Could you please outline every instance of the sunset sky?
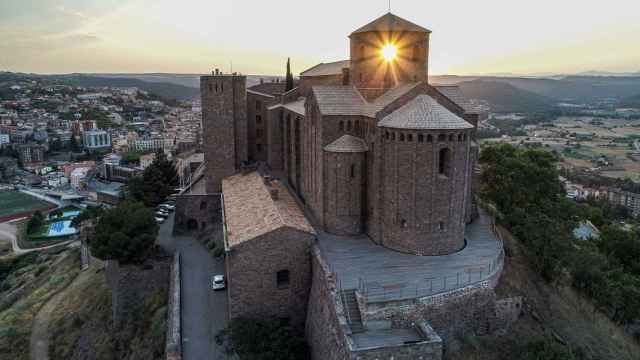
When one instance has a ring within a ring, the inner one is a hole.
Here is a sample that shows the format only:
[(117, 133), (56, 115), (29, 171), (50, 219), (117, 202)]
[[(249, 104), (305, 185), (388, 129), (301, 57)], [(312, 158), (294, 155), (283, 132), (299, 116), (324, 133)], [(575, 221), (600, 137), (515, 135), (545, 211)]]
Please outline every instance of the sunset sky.
[[(387, 12), (387, 0), (319, 0), (315, 1), (293, 0), (207, 0), (0, 0), (0, 70), (43, 73), (100, 72), (136, 72), (205, 73), (216, 67), (228, 71), (232, 60), (234, 70), (247, 74), (282, 74), (286, 57), (291, 57), (293, 70), (296, 74), (316, 63), (348, 59), (348, 36), (350, 32)], [(432, 30), (430, 69), (431, 74), (544, 73), (573, 73), (591, 70), (640, 72), (640, 1), (610, 0), (604, 3), (578, 0), (544, 0), (532, 1), (486, 0), (433, 1), (393, 0), (392, 13)]]

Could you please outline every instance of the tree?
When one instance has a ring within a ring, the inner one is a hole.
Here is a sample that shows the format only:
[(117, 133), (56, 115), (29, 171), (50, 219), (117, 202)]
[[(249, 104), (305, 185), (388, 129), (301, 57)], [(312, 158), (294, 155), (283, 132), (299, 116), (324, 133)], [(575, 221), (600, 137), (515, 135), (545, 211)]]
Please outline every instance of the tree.
[(158, 151), (154, 160), (151, 165), (146, 168), (141, 177), (135, 177), (129, 180), (125, 194), (125, 197), (134, 201), (142, 201), (146, 206), (153, 207), (165, 200), (167, 196), (173, 193), (174, 189), (178, 182), (178, 175), (172, 162), (168, 160), (163, 151)]
[(27, 224), (27, 233), (32, 233), (41, 227), (44, 223), (44, 215), (39, 211), (35, 211), (34, 213), (29, 220)]
[(69, 145), (72, 152), (76, 153), (80, 151), (81, 150), (75, 135), (72, 135), (70, 139), (70, 145)]
[(279, 321), (275, 319), (269, 320), (238, 318), (230, 321), (227, 327), (216, 336), (216, 341), (221, 345), (226, 342), (228, 351), (237, 353), (241, 360), (298, 360), (308, 358), (307, 353), (307, 345), (301, 335), (295, 333), (291, 327), (283, 324)]
[(290, 58), (287, 59), (286, 70), (286, 82), (285, 91), (288, 91), (293, 89), (294, 87), (294, 83), (293, 76), (291, 72), (290, 63)]
[(103, 260), (117, 260), (121, 263), (137, 263), (144, 260), (152, 247), (158, 232), (158, 226), (155, 221), (152, 211), (140, 203), (130, 202), (125, 202), (117, 207), (106, 211), (100, 217), (96, 226), (95, 236), (89, 240), (89, 245), (93, 255)]

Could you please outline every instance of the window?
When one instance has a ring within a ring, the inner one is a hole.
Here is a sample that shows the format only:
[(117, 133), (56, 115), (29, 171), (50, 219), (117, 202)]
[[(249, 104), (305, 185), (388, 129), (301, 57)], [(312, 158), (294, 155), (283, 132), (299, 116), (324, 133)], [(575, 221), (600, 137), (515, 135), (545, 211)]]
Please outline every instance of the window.
[(360, 126), (359, 121), (360, 120), (356, 120), (355, 123), (355, 132), (358, 133), (359, 133)]
[(261, 124), (262, 123), (262, 119), (261, 115), (256, 115), (256, 122), (257, 124)]
[(459, 134), (458, 136), (458, 140), (459, 142), (463, 141), (463, 137), (462, 134)]
[(432, 135), (428, 134), (430, 135), (427, 135), (427, 142), (432, 142), (433, 140), (433, 139)]
[(407, 228), (407, 221), (404, 219), (402, 219), (401, 222), (401, 227), (403, 228)]
[(281, 270), (276, 273), (277, 286), (279, 288), (285, 288), (289, 286), (290, 279), (289, 278), (289, 270)]
[(206, 201), (202, 201), (200, 204), (200, 210), (203, 210), (207, 208), (207, 203)]
[(263, 152), (262, 151), (262, 144), (256, 144), (256, 151), (259, 153)]
[(339, 131), (344, 131), (344, 123), (345, 122), (341, 121), (339, 123)]
[(264, 133), (263, 129), (256, 129), (256, 137), (261, 138), (263, 137), (263, 131)]
[(260, 100), (256, 100), (256, 111), (261, 111), (262, 105), (261, 101)]
[(399, 139), (399, 141), (405, 141), (405, 136), (404, 134), (400, 134)]
[(449, 160), (450, 154), (450, 152), (448, 148), (444, 148), (439, 151), (438, 161), (439, 169), (439, 173), (440, 175), (449, 176), (450, 158)]
[(209, 91), (209, 92), (213, 92), (213, 88), (212, 84), (210, 84), (208, 85)]
[(440, 221), (438, 224), (438, 231), (442, 231), (441, 232), (445, 231), (445, 226), (444, 222)]
[(355, 164), (351, 164), (350, 169), (350, 176), (351, 178), (355, 178)]
[(424, 136), (423, 134), (419, 134), (418, 137), (418, 142), (424, 142)]
[(407, 137), (407, 141), (412, 142), (413, 140), (413, 136), (412, 134), (408, 134)]
[(387, 132), (389, 131), (385, 132), (385, 139), (387, 139), (388, 141), (389, 137), (389, 132)]
[(443, 134), (439, 134), (438, 136), (438, 140), (439, 142), (443, 142), (446, 141), (446, 136)]
[(218, 90), (218, 85), (216, 82), (215, 87), (215, 91), (217, 94)]
[(347, 130), (349, 133), (352, 129), (352, 125), (351, 121), (348, 121), (347, 124)]

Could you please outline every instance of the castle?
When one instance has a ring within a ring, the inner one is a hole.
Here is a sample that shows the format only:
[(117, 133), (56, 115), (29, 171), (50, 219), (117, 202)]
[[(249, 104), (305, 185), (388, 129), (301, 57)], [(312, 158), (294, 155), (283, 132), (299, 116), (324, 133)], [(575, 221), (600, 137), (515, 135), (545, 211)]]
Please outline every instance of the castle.
[[(219, 196), (224, 229), (230, 317), (277, 317), (305, 330), (314, 359), (441, 359), (443, 342), (463, 333), (487, 333), (507, 323), (520, 304), (512, 299), (496, 301), (494, 289), (501, 272), (503, 260), (502, 243), (493, 231), (490, 219), (474, 205), (472, 179), (478, 152), (475, 135), (478, 122), (484, 114), (465, 99), (458, 87), (431, 85), (428, 80), (429, 30), (389, 13), (350, 33), (350, 59), (343, 61), (319, 64), (301, 73), (298, 86), (288, 91), (281, 82), (262, 83), (246, 88), (246, 76), (216, 72), (201, 78), (205, 158), (203, 174), (205, 197)], [(194, 223), (210, 223), (212, 200), (199, 205), (203, 218)]]

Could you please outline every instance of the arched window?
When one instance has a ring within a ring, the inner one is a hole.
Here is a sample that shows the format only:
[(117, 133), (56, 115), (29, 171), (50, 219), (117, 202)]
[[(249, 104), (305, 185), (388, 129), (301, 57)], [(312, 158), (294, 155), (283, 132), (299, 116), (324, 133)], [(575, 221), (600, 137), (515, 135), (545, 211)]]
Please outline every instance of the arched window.
[(433, 140), (433, 136), (430, 134), (428, 134), (427, 137), (427, 142), (432, 142)]
[(408, 134), (407, 137), (407, 141), (412, 142), (413, 140), (413, 136), (412, 134)]
[(438, 230), (442, 232), (443, 231), (445, 231), (445, 225), (443, 221), (440, 221), (438, 224)]
[(351, 121), (348, 121), (347, 124), (347, 130), (349, 133), (352, 129), (352, 125)]
[(450, 150), (447, 148), (443, 148), (439, 150), (438, 161), (438, 166), (439, 166), (438, 170), (439, 174), (445, 176), (449, 176), (450, 160)]
[(424, 136), (423, 134), (419, 134), (418, 137), (418, 142), (424, 142)]
[(446, 140), (446, 136), (443, 134), (439, 134), (438, 137), (438, 141), (440, 142), (444, 142)]
[(200, 204), (200, 210), (202, 210), (206, 209), (207, 205), (207, 202), (206, 201), (202, 201)]
[(400, 134), (399, 141), (405, 141), (405, 136), (404, 134)]
[(385, 137), (388, 141), (389, 137), (389, 133), (387, 130), (385, 133)]
[(463, 137), (462, 134), (459, 134), (458, 136), (458, 140), (459, 142), (463, 141)]
[(392, 132), (391, 135), (391, 140), (394, 141), (395, 141), (396, 137), (394, 132)]
[(276, 279), (277, 287), (279, 288), (283, 288), (288, 287), (290, 281), (289, 270), (281, 270), (276, 273)]
[(344, 131), (344, 123), (343, 121), (339, 121), (339, 131)]

